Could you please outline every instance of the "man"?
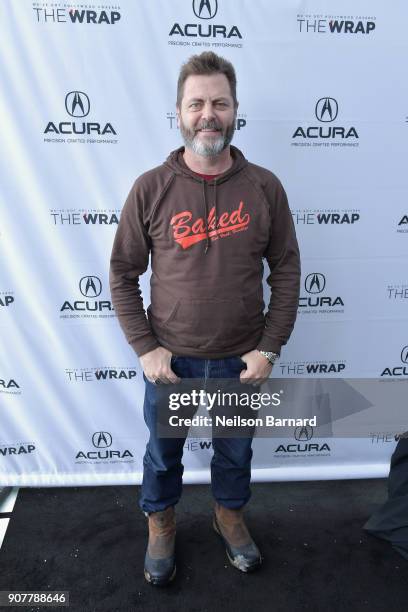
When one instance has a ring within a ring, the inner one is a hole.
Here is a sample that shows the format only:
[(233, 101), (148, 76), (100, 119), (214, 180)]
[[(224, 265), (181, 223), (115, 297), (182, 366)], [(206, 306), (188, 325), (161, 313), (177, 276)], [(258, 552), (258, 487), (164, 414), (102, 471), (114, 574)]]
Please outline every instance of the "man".
[[(179, 76), (176, 108), (180, 130), (185, 146), (171, 153), (165, 163), (139, 177), (133, 186), (123, 209), (112, 251), (110, 279), (113, 303), (124, 333), (141, 360), (146, 384), (144, 417), (151, 434), (143, 461), (144, 469), (140, 506), (148, 517), (149, 539), (145, 561), (145, 578), (153, 584), (166, 585), (175, 575), (175, 506), (181, 495), (183, 467), (181, 462), (185, 438), (160, 438), (156, 436), (157, 404), (157, 384), (176, 384), (183, 378), (215, 378), (236, 379), (242, 384), (262, 384), (270, 375), (273, 363), (292, 332), (298, 305), (300, 272), (299, 253), (293, 224), (284, 189), (273, 173), (247, 161), (238, 149), (230, 145), (234, 133), (238, 104), (236, 96), (236, 76), (231, 63), (211, 52), (205, 52), (184, 63)], [(251, 571), (261, 564), (261, 556), (243, 520), (243, 508), (250, 498), (251, 438), (213, 438), (214, 455), (211, 462), (211, 482), (215, 503), (214, 528), (223, 539), (229, 560), (241, 571)], [(145, 315), (138, 280), (148, 267), (149, 253), (151, 257), (151, 303)], [(264, 257), (271, 271), (267, 281), (272, 291), (268, 310), (265, 316), (262, 287)]]

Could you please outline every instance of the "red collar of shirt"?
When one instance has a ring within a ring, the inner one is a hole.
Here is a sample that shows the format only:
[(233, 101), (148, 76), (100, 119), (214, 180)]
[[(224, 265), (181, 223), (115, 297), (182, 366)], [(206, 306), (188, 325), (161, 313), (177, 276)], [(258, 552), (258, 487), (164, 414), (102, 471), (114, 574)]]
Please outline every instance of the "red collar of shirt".
[(214, 179), (220, 175), (220, 173), (213, 175), (204, 174), (195, 172), (195, 174), (196, 174), (201, 177), (208, 181)]

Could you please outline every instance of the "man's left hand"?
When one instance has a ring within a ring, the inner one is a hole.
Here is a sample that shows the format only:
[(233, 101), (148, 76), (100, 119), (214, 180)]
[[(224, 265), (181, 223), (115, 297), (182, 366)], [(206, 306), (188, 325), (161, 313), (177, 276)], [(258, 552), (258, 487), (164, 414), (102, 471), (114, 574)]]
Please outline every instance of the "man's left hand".
[(259, 386), (266, 381), (271, 373), (273, 365), (269, 361), (268, 359), (257, 350), (253, 350), (241, 356), (241, 359), (247, 364), (247, 368), (242, 371), (240, 375), (240, 382), (244, 384), (252, 384), (255, 386)]

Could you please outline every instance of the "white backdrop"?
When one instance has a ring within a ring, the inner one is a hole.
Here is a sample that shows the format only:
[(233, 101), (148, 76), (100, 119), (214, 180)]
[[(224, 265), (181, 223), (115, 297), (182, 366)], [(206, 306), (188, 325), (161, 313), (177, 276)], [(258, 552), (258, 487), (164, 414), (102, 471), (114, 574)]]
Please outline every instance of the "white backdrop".
[[(389, 4), (383, 0), (337, 1), (251, 0), (125, 0), (105, 5), (93, 0), (83, 3), (2, 0), (0, 7), (1, 116), (0, 287), (0, 485), (80, 485), (140, 482), (146, 433), (142, 412), (144, 386), (137, 357), (124, 339), (110, 304), (108, 270), (111, 248), (121, 208), (136, 176), (162, 162), (181, 142), (175, 120), (176, 81), (181, 63), (193, 54), (210, 48), (234, 62), (238, 78), (239, 118), (234, 142), (250, 160), (272, 170), (280, 177), (288, 194), (302, 254), (302, 295), (295, 330), (273, 375), (279, 377), (323, 376), (307, 372), (311, 364), (343, 364), (333, 376), (375, 378), (392, 374), (407, 378), (408, 222), (406, 159), (408, 154), (407, 3), (401, 0)], [(303, 440), (254, 440), (253, 479), (258, 480), (366, 477), (386, 475), (395, 440), (383, 427), (364, 439), (315, 439), (312, 451)], [(207, 482), (209, 477), (210, 440), (188, 440), (184, 453), (185, 482)], [(142, 278), (144, 298), (149, 303), (149, 274)], [(310, 293), (317, 278), (321, 292)]]

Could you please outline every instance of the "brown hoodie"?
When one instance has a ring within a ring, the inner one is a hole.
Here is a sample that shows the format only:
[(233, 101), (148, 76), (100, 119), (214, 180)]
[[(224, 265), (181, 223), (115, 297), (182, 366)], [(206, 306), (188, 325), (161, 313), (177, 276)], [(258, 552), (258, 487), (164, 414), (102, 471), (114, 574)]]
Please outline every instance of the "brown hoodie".
[[(113, 304), (121, 326), (129, 343), (140, 356), (162, 345), (174, 354), (207, 358), (220, 358), (243, 354), (253, 349), (279, 352), (290, 336), (296, 317), (299, 295), (300, 269), (299, 251), (292, 218), (284, 189), (274, 173), (247, 161), (236, 147), (231, 146), (232, 168), (208, 182), (188, 168), (183, 158), (184, 147), (172, 152), (164, 164), (145, 173), (136, 180), (125, 203), (113, 245), (110, 272), (110, 284)], [(151, 257), (151, 303), (145, 315), (138, 279), (148, 268), (150, 253)], [(264, 314), (263, 287), (263, 257), (271, 269), (267, 281), (272, 291), (268, 311)]]

